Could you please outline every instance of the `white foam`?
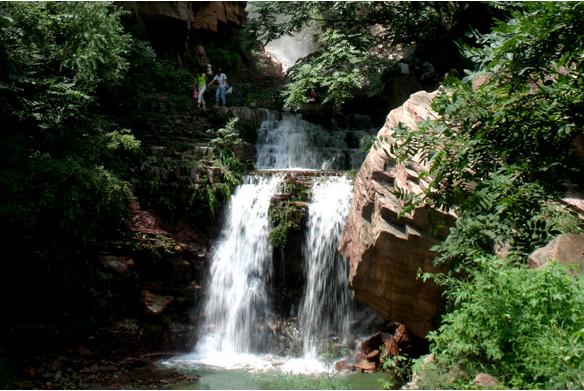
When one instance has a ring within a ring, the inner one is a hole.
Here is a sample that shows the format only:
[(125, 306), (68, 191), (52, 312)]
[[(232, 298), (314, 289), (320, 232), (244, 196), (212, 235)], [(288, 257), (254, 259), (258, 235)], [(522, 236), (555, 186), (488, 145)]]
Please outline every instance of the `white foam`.
[(314, 356), (298, 357), (284, 357), (272, 355), (260, 355), (236, 353), (217, 352), (213, 352), (203, 356), (197, 353), (193, 353), (174, 357), (170, 359), (162, 361), (161, 364), (170, 367), (206, 367), (219, 368), (228, 370), (239, 369), (244, 369), (251, 372), (276, 371), (288, 374), (299, 374), (308, 375), (325, 373), (329, 372), (333, 369)]

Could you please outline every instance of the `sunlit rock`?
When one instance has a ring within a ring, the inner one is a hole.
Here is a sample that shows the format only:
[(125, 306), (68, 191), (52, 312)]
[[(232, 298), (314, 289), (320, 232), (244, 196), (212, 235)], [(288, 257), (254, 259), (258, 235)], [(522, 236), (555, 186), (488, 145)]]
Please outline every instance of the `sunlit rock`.
[(578, 234), (563, 234), (558, 236), (545, 246), (537, 249), (528, 257), (528, 266), (531, 268), (539, 268), (545, 265), (552, 260), (555, 260), (564, 264), (578, 264), (580, 268), (580, 271), (584, 270), (584, 233)]
[[(441, 293), (438, 287), (431, 282), (422, 282), (417, 276), (418, 270), (437, 271), (432, 262), (436, 254), (429, 249), (447, 235), (449, 226), (456, 218), (451, 214), (425, 206), (419, 207), (399, 219), (397, 218), (405, 205), (392, 193), (397, 190), (405, 190), (412, 193), (420, 193), (427, 184), (418, 174), (425, 165), (416, 158), (403, 164), (391, 159), (382, 148), (371, 148), (355, 180), (352, 208), (347, 219), (340, 250), (350, 261), (350, 284), (355, 293), (356, 299), (366, 304), (388, 320), (404, 323), (412, 334), (422, 337), (433, 328), (433, 322), (439, 312)], [(392, 128), (401, 123), (411, 128), (416, 127), (419, 121), (436, 115), (431, 109), (431, 102), (436, 94), (422, 91), (412, 95), (401, 107), (391, 111), (377, 137), (390, 144), (394, 138)]]

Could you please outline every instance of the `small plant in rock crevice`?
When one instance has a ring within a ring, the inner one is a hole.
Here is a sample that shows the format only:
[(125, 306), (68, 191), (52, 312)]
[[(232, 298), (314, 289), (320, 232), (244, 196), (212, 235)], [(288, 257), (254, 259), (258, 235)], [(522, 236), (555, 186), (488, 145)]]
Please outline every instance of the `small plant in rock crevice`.
[(291, 231), (299, 231), (302, 227), (305, 214), (304, 208), (295, 202), (305, 202), (309, 197), (309, 192), (304, 184), (289, 181), (284, 184), (283, 194), (287, 194), (287, 199), (275, 202), (271, 205), (268, 213), (272, 224), (272, 229), (269, 235), (270, 243), (276, 248), (284, 248), (287, 242)]
[(269, 216), (272, 223), (273, 227), (269, 235), (269, 240), (273, 247), (278, 248), (282, 248), (286, 245), (290, 231), (297, 230), (301, 228), (300, 222), (302, 215), (298, 208), (289, 201), (284, 201), (270, 207), (269, 212)]

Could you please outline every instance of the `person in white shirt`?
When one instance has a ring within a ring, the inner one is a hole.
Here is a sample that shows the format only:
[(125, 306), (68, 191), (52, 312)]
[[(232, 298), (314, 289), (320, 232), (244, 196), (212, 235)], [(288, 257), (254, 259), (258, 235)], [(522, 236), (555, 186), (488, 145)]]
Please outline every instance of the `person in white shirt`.
[(228, 87), (227, 76), (223, 73), (221, 68), (219, 68), (217, 73), (214, 77), (212, 81), (208, 85), (209, 88), (214, 82), (218, 82), (218, 86), (215, 97), (217, 105), (220, 105), (220, 101), (226, 107), (226, 91)]

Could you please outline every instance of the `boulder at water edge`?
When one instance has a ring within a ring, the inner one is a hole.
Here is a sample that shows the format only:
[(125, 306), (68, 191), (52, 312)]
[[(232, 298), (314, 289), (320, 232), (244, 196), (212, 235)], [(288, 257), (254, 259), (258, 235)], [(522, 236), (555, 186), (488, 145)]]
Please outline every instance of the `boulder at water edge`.
[[(425, 184), (419, 173), (424, 167), (418, 158), (400, 165), (380, 148), (371, 148), (355, 180), (352, 208), (347, 219), (343, 238), (340, 245), (340, 251), (350, 262), (350, 286), (354, 290), (356, 299), (372, 308), (387, 320), (404, 323), (413, 335), (424, 337), (433, 327), (433, 321), (438, 314), (441, 292), (432, 282), (423, 282), (417, 278), (418, 270), (437, 271), (432, 262), (436, 254), (429, 249), (446, 236), (455, 216), (426, 206), (420, 207), (398, 219), (404, 205), (392, 192), (399, 189), (419, 194)], [(430, 106), (436, 92), (430, 93), (422, 91), (412, 95), (402, 106), (391, 111), (377, 137), (385, 140), (387, 151), (393, 135), (392, 128), (401, 123), (414, 129), (420, 120), (435, 116)]]

